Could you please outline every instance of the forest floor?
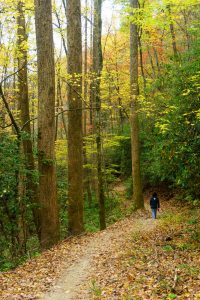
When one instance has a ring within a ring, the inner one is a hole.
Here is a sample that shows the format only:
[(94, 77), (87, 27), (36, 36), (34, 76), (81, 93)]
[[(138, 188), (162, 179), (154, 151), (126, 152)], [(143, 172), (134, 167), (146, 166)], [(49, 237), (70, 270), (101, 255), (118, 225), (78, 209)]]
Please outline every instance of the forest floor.
[[(53, 300), (104, 299), (108, 300), (183, 299), (200, 300), (199, 282), (200, 257), (198, 250), (199, 232), (198, 228), (199, 222), (199, 211), (188, 206), (183, 206), (181, 202), (174, 201), (168, 194), (164, 193), (161, 196), (162, 209), (157, 220), (152, 220), (148, 206), (150, 191), (145, 196), (146, 207), (145, 211), (139, 211), (119, 221), (100, 232), (87, 234), (77, 237), (67, 239), (38, 257), (30, 260), (23, 265), (12, 271), (0, 273), (0, 299), (28, 299)], [(122, 197), (124, 192), (123, 187), (118, 186), (116, 190)]]

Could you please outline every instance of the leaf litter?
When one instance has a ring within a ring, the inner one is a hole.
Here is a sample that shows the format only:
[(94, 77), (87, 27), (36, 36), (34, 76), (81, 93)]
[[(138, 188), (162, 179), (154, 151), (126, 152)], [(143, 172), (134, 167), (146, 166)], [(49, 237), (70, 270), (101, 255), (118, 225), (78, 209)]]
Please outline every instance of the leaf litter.
[(173, 201), (163, 201), (164, 207), (158, 220), (151, 220), (149, 210), (140, 211), (116, 223), (103, 231), (92, 234), (87, 234), (77, 237), (67, 239), (51, 249), (42, 253), (39, 257), (30, 260), (14, 270), (0, 273), (0, 299), (4, 300), (33, 299), (37, 300), (46, 299), (58, 300), (67, 299), (89, 299), (123, 300), (168, 299), (196, 300), (200, 299), (199, 288), (199, 265), (198, 232), (198, 211), (195, 212), (195, 217), (190, 215), (190, 209), (182, 206)]

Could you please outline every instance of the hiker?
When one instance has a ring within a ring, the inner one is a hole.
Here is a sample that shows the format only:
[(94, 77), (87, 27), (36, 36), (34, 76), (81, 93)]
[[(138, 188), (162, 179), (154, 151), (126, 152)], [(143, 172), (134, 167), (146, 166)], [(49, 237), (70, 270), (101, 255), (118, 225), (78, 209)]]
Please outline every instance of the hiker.
[(155, 219), (156, 219), (157, 211), (158, 210), (159, 212), (160, 205), (158, 197), (156, 192), (154, 192), (150, 200), (150, 205), (152, 212), (152, 218)]

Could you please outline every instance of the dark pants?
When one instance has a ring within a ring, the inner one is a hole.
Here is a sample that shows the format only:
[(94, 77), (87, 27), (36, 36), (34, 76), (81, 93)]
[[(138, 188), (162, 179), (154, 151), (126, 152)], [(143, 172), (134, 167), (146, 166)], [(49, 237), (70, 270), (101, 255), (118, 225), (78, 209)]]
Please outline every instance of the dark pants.
[(152, 218), (155, 219), (156, 219), (157, 211), (156, 207), (154, 210), (154, 208), (150, 209), (152, 210)]

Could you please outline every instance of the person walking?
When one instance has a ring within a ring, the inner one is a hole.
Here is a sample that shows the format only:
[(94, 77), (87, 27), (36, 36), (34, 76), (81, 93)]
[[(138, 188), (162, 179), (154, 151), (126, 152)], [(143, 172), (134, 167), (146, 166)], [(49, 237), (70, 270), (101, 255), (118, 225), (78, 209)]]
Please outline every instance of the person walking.
[(150, 205), (152, 212), (152, 218), (155, 219), (156, 219), (157, 214), (157, 210), (158, 212), (160, 208), (160, 204), (159, 199), (156, 192), (155, 191), (150, 199)]

